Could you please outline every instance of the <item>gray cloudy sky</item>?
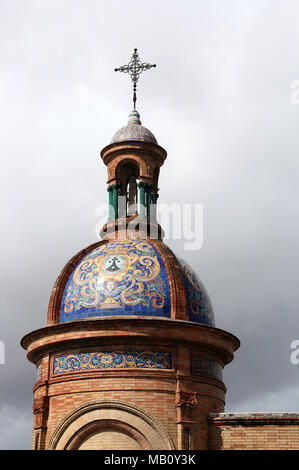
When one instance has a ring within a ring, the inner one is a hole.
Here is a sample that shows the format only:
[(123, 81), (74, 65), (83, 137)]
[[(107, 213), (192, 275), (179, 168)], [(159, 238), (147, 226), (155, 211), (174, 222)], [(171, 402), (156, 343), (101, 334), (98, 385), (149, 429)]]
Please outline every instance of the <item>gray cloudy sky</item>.
[(299, 79), (299, 2), (289, 0), (211, 0), (207, 1), (141, 0), (132, 4), (118, 0), (0, 0), (0, 122), (2, 255), (0, 339), (6, 344), (6, 364), (0, 366), (0, 448), (30, 448), (32, 427), (32, 390), (35, 374), (34, 366), (27, 361), (18, 341), (24, 334), (45, 324), (48, 300), (53, 283), (64, 264), (81, 248), (95, 241), (96, 207), (107, 199), (106, 170), (99, 157), (100, 149), (107, 144), (118, 127), (125, 124), (131, 108), (131, 91), (128, 77), (113, 72), (114, 67), (127, 63), (135, 46), (139, 48), (141, 59), (157, 63), (157, 69), (145, 73), (140, 80), (137, 108), (144, 124), (154, 132), (158, 141), (169, 153), (160, 178), (160, 203), (203, 203), (205, 212), (204, 245), (198, 252), (183, 252), (183, 243), (176, 240), (167, 241), (173, 250), (192, 264), (206, 285), (214, 304), (217, 326), (238, 335), (242, 344), (233, 363), (226, 368), (227, 411), (299, 411), (299, 366), (290, 364), (290, 341), (299, 339), (298, 316), (298, 254), (299, 220), (298, 200), (299, 106), (291, 103), (291, 82)]

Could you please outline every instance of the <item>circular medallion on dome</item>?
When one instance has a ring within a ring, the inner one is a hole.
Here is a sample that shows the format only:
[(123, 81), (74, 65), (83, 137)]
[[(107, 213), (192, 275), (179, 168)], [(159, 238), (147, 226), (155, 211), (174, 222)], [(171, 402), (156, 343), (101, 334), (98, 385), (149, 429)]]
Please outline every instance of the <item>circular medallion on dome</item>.
[(127, 257), (123, 255), (110, 255), (106, 257), (102, 260), (101, 266), (101, 270), (104, 275), (111, 275), (111, 273), (115, 274), (117, 273), (118, 274), (122, 273), (125, 269), (128, 263), (127, 261)]
[(69, 279), (65, 288), (61, 305), (60, 316), (60, 322), (72, 321), (77, 319), (101, 316), (120, 315), (138, 315), (170, 317), (170, 291), (168, 277), (164, 263), (157, 249), (147, 241), (133, 240), (118, 240), (106, 242), (86, 255), (74, 270)]

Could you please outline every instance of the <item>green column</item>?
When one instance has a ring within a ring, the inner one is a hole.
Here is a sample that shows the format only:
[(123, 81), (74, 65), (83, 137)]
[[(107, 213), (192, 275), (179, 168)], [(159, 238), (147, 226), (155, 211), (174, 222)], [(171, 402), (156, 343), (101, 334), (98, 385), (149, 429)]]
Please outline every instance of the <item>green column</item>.
[(139, 217), (140, 217), (144, 218), (146, 214), (145, 207), (145, 195), (146, 183), (142, 182), (140, 182), (138, 183), (139, 193)]
[(117, 219), (118, 217), (118, 189), (119, 189), (118, 185), (114, 184), (113, 187), (113, 194), (112, 198), (114, 211), (114, 219)]
[(115, 184), (113, 184), (108, 187), (107, 191), (109, 192), (109, 203), (108, 220), (113, 220), (118, 218), (118, 192), (119, 186)]
[(109, 198), (108, 215), (108, 220), (110, 220), (114, 219), (113, 201), (112, 199), (113, 195), (113, 188), (112, 186), (108, 186), (107, 190), (109, 194)]

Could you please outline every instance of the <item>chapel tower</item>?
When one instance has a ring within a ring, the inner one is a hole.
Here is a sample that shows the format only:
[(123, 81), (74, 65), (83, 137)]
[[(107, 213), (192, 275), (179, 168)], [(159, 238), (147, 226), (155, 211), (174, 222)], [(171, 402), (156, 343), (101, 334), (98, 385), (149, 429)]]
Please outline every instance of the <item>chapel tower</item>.
[[(166, 158), (166, 152), (157, 142), (152, 132), (141, 124), (140, 116), (135, 108), (137, 80), (133, 80), (135, 102), (128, 123), (117, 131), (112, 140), (100, 153), (108, 172), (108, 185), (109, 217), (101, 232), (102, 239), (77, 253), (62, 270), (54, 286), (49, 303), (47, 326), (26, 335), (22, 340), (22, 345), (27, 351), (28, 359), (37, 366), (37, 378), (34, 387), (34, 424), (32, 449), (208, 449), (208, 413), (220, 413), (224, 411), (226, 389), (222, 377), (223, 367), (233, 359), (234, 352), (239, 346), (238, 338), (215, 327), (213, 308), (207, 292), (195, 272), (163, 242), (163, 231), (156, 219), (159, 172)], [(146, 70), (152, 66), (140, 63), (136, 49), (131, 60), (136, 70)]]

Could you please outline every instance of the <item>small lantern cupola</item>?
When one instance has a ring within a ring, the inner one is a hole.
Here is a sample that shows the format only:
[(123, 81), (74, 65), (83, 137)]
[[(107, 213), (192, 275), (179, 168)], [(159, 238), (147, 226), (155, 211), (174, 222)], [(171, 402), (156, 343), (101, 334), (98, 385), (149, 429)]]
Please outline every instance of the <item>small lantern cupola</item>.
[(158, 181), (160, 168), (163, 164), (167, 154), (165, 150), (159, 146), (152, 132), (140, 124), (140, 114), (135, 109), (130, 113), (128, 124), (117, 131), (113, 138), (111, 144), (102, 149), (101, 156), (108, 170), (108, 182), (109, 204), (108, 221), (101, 233), (102, 237), (123, 230), (128, 230), (128, 225), (133, 219), (137, 218), (134, 224), (134, 228), (137, 238), (140, 230), (149, 232), (150, 227), (160, 234), (157, 238), (161, 238), (161, 230), (156, 221), (156, 204), (158, 197)]

